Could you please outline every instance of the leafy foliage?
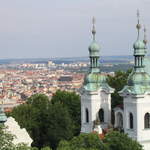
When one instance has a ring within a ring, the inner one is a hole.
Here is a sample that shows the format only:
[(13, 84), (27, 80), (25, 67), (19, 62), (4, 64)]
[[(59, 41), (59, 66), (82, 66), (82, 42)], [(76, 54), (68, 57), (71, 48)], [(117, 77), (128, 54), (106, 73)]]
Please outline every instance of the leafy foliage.
[(142, 146), (136, 141), (132, 140), (131, 138), (127, 136), (127, 134), (122, 133), (115, 131), (109, 131), (111, 132), (107, 133), (105, 137), (102, 141), (97, 134), (89, 133), (91, 134), (81, 134), (78, 136), (73, 138), (72, 140), (68, 141), (64, 141), (64, 140), (60, 142), (58, 147), (57, 150), (143, 150)]
[(41, 150), (52, 150), (52, 149), (48, 147), (43, 147), (45, 148), (41, 148)]
[(48, 117), (49, 119), (47, 123), (47, 133), (44, 134), (47, 134), (47, 140), (45, 141), (49, 141), (49, 145), (51, 145), (51, 147), (55, 149), (60, 141), (61, 140), (66, 139), (64, 140), (68, 140), (72, 138), (73, 136), (73, 132), (72, 125), (73, 127), (72, 120), (71, 121), (70, 117), (66, 108), (59, 104), (53, 104), (55, 105), (51, 105), (51, 106), (48, 113)]
[[(50, 148), (44, 146), (49, 146), (54, 149), (61, 150), (143, 150), (140, 144), (130, 138), (125, 134), (114, 131), (115, 132), (109, 132), (106, 136), (102, 142), (97, 134), (81, 134), (73, 138), (72, 138), (75, 134), (79, 134), (80, 129), (78, 125), (80, 122), (80, 97), (74, 93), (71, 93), (63, 91), (57, 91), (53, 97), (51, 103), (45, 95), (41, 94), (37, 94), (32, 96), (28, 99), (26, 104), (21, 105), (15, 108), (12, 113), (18, 123), (23, 127), (27, 129), (34, 141), (33, 146), (36, 146), (42, 150), (51, 150)], [(126, 77), (125, 73), (119, 72), (117, 75), (116, 81), (120, 81), (120, 84), (116, 90), (120, 90), (125, 83)], [(21, 144), (18, 150), (26, 150), (26, 146)], [(11, 142), (12, 136), (7, 137), (7, 133), (5, 140)], [(111, 77), (111, 81), (112, 85), (116, 86), (112, 78)], [(38, 150), (35, 148), (28, 148), (28, 150)], [(3, 150), (11, 150), (10, 147)], [(0, 136), (0, 145), (2, 141)], [(0, 133), (4, 133), (0, 129)], [(13, 150), (17, 150), (17, 146), (16, 149), (11, 149)]]
[(102, 142), (97, 134), (89, 133), (91, 134), (80, 134), (79, 136), (75, 137), (71, 140), (67, 142), (68, 141), (62, 141), (60, 142), (57, 150), (107, 150), (107, 146)]
[[(58, 150), (143, 150), (142, 146), (136, 141), (132, 140), (131, 138), (126, 135), (128, 134), (121, 133), (116, 131), (112, 131), (108, 133), (107, 133), (103, 141), (101, 140), (100, 139), (98, 134), (92, 134), (94, 133), (86, 134), (80, 134), (79, 136), (75, 137), (69, 141), (63, 140), (61, 140), (57, 149)], [(4, 126), (0, 125), (0, 150), (38, 150), (38, 148), (34, 147), (29, 147), (23, 143), (16, 145), (13, 144), (12, 141), (14, 137), (13, 135), (12, 135), (6, 131)], [(51, 148), (49, 147), (44, 147), (39, 150), (51, 150)], [(59, 107), (59, 105), (56, 105), (56, 107)]]
[(6, 127), (3, 126), (5, 125), (0, 125), (0, 150), (38, 150), (38, 149), (30, 147), (29, 148), (26, 144), (22, 143), (16, 145), (12, 144), (14, 143), (12, 142), (15, 137), (8, 132), (7, 133)]
[(75, 93), (76, 92), (72, 92), (62, 91), (58, 90), (52, 98), (52, 104), (54, 104), (58, 103), (63, 105), (63, 107), (66, 107), (69, 113), (71, 120), (72, 118), (73, 126), (74, 130), (73, 131), (74, 136), (75, 136), (79, 135), (81, 126), (80, 127), (81, 121), (81, 111), (80, 96)]
[(6, 131), (4, 126), (0, 125), (0, 150), (13, 150), (14, 149), (14, 145), (13, 145), (12, 141), (14, 137), (10, 134), (7, 132)]
[(21, 105), (13, 109), (12, 114), (12, 115), (21, 126), (22, 127), (26, 128), (31, 137), (34, 141), (32, 145), (37, 147), (40, 148), (45, 146), (49, 146), (55, 149), (60, 140), (64, 139), (65, 140), (71, 139), (73, 136), (73, 122), (69, 114), (67, 107), (65, 107), (61, 104), (57, 103), (51, 104), (51, 103), (48, 97), (42, 94), (35, 94), (28, 99), (26, 104)]
[(127, 134), (122, 133), (115, 131), (111, 131), (113, 132), (109, 132), (108, 135), (107, 133), (104, 139), (104, 143), (106, 143), (108, 145), (109, 149), (110, 150), (143, 150), (142, 146), (136, 141), (132, 140), (130, 137), (129, 138)]
[(128, 72), (119, 71), (115, 72), (115, 76), (108, 76), (108, 83), (111, 87), (115, 89), (115, 92), (111, 94), (111, 96), (112, 108), (116, 107), (118, 105), (122, 105), (123, 103), (123, 99), (118, 93), (119, 91), (123, 89), (123, 87), (127, 84), (127, 80), (129, 75), (131, 71), (131, 70), (126, 71)]

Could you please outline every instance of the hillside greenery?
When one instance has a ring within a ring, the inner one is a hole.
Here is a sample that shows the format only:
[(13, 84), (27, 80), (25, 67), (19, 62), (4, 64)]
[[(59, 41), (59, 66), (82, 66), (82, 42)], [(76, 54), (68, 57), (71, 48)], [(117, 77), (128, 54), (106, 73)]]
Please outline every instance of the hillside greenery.
[(30, 135), (33, 140), (32, 146), (34, 146), (40, 148), (47, 146), (51, 146), (55, 150), (60, 140), (69, 140), (74, 136), (75, 136), (79, 135), (80, 131), (80, 99), (79, 95), (78, 95), (73, 92), (59, 91), (58, 90), (54, 96), (53, 97), (51, 102), (48, 97), (46, 95), (42, 94), (37, 94), (33, 95), (29, 98), (28, 98), (26, 103), (14, 108), (11, 114), (14, 117), (21, 127), (26, 128), (26, 129)]

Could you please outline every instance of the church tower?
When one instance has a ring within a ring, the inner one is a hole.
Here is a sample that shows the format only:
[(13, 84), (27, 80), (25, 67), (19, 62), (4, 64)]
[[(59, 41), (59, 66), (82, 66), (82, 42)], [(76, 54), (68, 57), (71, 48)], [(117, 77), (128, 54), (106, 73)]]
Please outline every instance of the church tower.
[(127, 84), (123, 89), (123, 90), (119, 92), (122, 97), (123, 95), (124, 109), (123, 124), (124, 132), (126, 133), (132, 138), (136, 140), (144, 146), (144, 150), (150, 150), (150, 99), (150, 78), (149, 74), (145, 71), (145, 67), (143, 62), (145, 58), (146, 50), (146, 43), (147, 43), (146, 39), (142, 40), (140, 40), (140, 32), (141, 26), (139, 20), (139, 12), (137, 12), (138, 21), (137, 28), (138, 34), (137, 39), (133, 46), (134, 50), (134, 67), (131, 74), (129, 75)]
[(100, 47), (96, 41), (95, 34), (96, 36), (95, 24), (95, 20), (93, 17), (93, 28), (92, 30), (93, 40), (89, 47), (89, 51), (90, 65), (89, 71), (84, 80), (84, 84), (82, 88), (81, 95), (81, 132), (85, 133), (89, 133), (95, 131), (101, 132), (101, 129), (106, 128), (111, 124), (111, 94), (113, 91), (113, 89), (109, 87), (109, 86), (106, 81), (106, 76), (100, 73), (99, 54)]

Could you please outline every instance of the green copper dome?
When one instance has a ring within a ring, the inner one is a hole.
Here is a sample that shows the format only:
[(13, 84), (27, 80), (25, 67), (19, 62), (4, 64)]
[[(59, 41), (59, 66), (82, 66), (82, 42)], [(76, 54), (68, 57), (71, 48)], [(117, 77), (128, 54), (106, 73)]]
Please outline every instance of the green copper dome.
[(93, 41), (89, 47), (89, 50), (90, 56), (99, 56), (100, 47), (99, 44), (95, 41)]
[(7, 121), (7, 117), (4, 112), (2, 108), (0, 108), (0, 123), (3, 123)]
[(89, 73), (91, 74), (87, 74), (84, 81), (84, 89), (87, 91), (97, 91), (99, 89), (105, 89), (105, 90), (110, 92), (111, 90), (111, 92), (115, 90), (113, 89), (107, 84), (107, 80), (105, 79), (107, 79), (105, 75), (98, 73)]
[(145, 86), (146, 85), (150, 85), (150, 76), (145, 72), (134, 72), (130, 74), (128, 80), (128, 84), (129, 86), (138, 85), (138, 84), (141, 85)]
[(134, 50), (134, 55), (145, 55), (146, 51), (145, 50), (145, 45), (143, 41), (137, 40), (134, 44), (133, 46)]
[(85, 82), (84, 80), (85, 84), (92, 83), (102, 83), (106, 82), (106, 78), (105, 75), (103, 75), (99, 73), (89, 73), (91, 74), (87, 74), (85, 78)]
[(145, 49), (145, 45), (143, 41), (139, 40), (138, 40), (134, 43), (133, 48), (136, 49)]
[(124, 95), (131, 93), (129, 94), (140, 95), (147, 93), (150, 93), (150, 76), (147, 72), (145, 66), (146, 61), (145, 60), (146, 48), (146, 44), (147, 42), (145, 37), (143, 41), (141, 41), (139, 37), (140, 33), (140, 30), (141, 26), (139, 22), (139, 12), (138, 15), (138, 23), (136, 27), (137, 27), (138, 35), (137, 40), (134, 44), (133, 46), (134, 50), (134, 67), (132, 72), (129, 76), (128, 79), (128, 83), (119, 93)]
[(148, 73), (143, 70), (145, 68), (141, 69), (141, 72), (139, 72), (135, 71), (135, 68), (129, 76), (128, 79), (128, 84), (119, 92), (120, 94), (125, 93), (139, 95), (144, 94), (148, 92), (149, 94), (150, 90), (150, 77)]
[(92, 30), (93, 40), (88, 49), (89, 49), (89, 53), (90, 63), (89, 71), (87, 75), (85, 76), (84, 81), (83, 89), (86, 91), (90, 91), (91, 92), (96, 91), (100, 89), (107, 90), (105, 91), (112, 92), (113, 90), (113, 89), (109, 87), (109, 86), (106, 81), (106, 76), (100, 73), (99, 54), (100, 48), (100, 47), (98, 43), (96, 42), (95, 37), (96, 32), (95, 27), (95, 20), (93, 17), (93, 28)]

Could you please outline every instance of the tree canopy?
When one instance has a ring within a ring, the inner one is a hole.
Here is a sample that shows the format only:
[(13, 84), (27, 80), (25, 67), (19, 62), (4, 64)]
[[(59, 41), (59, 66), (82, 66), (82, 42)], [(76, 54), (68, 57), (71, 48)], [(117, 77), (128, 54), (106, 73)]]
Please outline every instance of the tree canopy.
[(59, 91), (58, 90), (54, 96), (53, 97), (51, 102), (48, 97), (43, 94), (36, 94), (27, 99), (27, 103), (14, 108), (11, 114), (14, 117), (21, 127), (26, 128), (28, 132), (33, 140), (33, 144), (32, 145), (37, 147), (40, 148), (45, 146), (49, 146), (53, 148), (55, 150), (60, 140), (68, 140), (72, 138), (75, 135), (79, 134), (80, 128), (80, 96), (72, 92)]
[(99, 134), (93, 133), (88, 134), (84, 133), (86, 134), (81, 134), (78, 136), (73, 138), (72, 140), (68, 141), (62, 141), (60, 142), (58, 147), (57, 150), (108, 150), (106, 145), (101, 141), (98, 135)]
[(101, 140), (98, 134), (94, 133), (84, 134), (80, 134), (79, 136), (75, 137), (71, 140), (69, 141), (65, 141), (63, 140), (60, 142), (58, 147), (57, 150), (143, 150), (142, 146), (136, 141), (130, 138), (127, 134), (121, 133), (117, 131), (109, 131), (105, 136), (103, 140)]
[[(78, 136), (74, 137), (70, 140), (66, 140), (62, 139), (59, 144), (57, 148), (57, 150), (143, 150), (143, 147), (136, 141), (130, 138), (127, 134), (121, 133), (117, 131), (109, 131), (105, 136), (103, 140), (101, 140), (98, 134), (94, 133), (88, 133), (90, 134), (83, 133)], [(29, 147), (26, 145), (22, 143), (15, 145), (14, 145), (12, 141), (14, 137), (14, 136), (9, 133), (6, 131), (4, 126), (2, 125), (0, 125), (0, 150), (39, 150), (39, 149), (35, 147)], [(51, 150), (51, 148), (47, 146), (48, 147), (41, 148), (40, 150)]]
[(123, 103), (123, 98), (117, 93), (122, 90), (125, 85), (127, 84), (127, 80), (129, 75), (131, 71), (131, 70), (126, 71), (128, 72), (119, 71), (115, 72), (115, 75), (113, 76), (108, 76), (108, 80), (107, 78), (108, 83), (111, 87), (115, 89), (114, 93), (111, 94), (111, 98), (112, 108), (116, 107), (118, 105), (122, 105)]
[(6, 127), (3, 127), (5, 126), (1, 124), (0, 127), (0, 150), (37, 150), (37, 149), (33, 147), (33, 148), (31, 147), (26, 146), (28, 145), (21, 143), (16, 145), (12, 143), (14, 142), (12, 142), (15, 137), (16, 136), (14, 136), (8, 132), (7, 133)]
[(136, 141), (130, 138), (130, 136), (129, 138), (127, 134), (121, 133), (117, 131), (111, 131), (113, 132), (109, 132), (108, 135), (107, 133), (104, 139), (104, 143), (107, 144), (107, 145), (109, 149), (110, 150), (143, 150), (142, 146)]
[(54, 95), (51, 100), (52, 104), (54, 104), (58, 103), (62, 105), (62, 106), (67, 108), (69, 114), (73, 122), (73, 132), (74, 136), (75, 136), (79, 135), (81, 127), (81, 111), (80, 96), (75, 93), (76, 92), (72, 92), (62, 91), (58, 90)]

